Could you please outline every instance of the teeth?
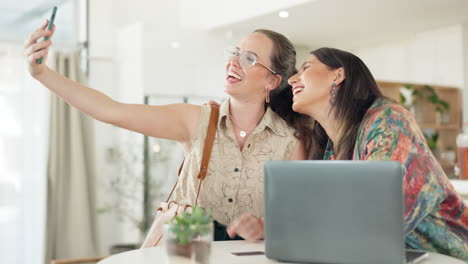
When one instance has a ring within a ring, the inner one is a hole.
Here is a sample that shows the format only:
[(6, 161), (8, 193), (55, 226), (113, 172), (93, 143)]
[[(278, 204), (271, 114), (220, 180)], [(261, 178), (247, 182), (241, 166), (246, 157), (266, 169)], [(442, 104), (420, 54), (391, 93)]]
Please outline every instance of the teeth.
[(294, 88), (293, 95), (295, 95), (300, 92), (304, 90), (304, 88), (296, 88), (295, 90)]
[(242, 79), (240, 76), (233, 72), (228, 72), (228, 76), (234, 77), (235, 78), (239, 80), (243, 80)]

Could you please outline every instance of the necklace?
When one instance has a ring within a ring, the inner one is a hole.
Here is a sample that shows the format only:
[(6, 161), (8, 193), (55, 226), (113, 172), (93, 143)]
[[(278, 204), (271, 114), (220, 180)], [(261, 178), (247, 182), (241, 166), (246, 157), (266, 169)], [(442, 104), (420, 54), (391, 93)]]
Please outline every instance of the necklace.
[(255, 127), (252, 129), (247, 130), (243, 129), (235, 122), (231, 116), (230, 114), (229, 117), (232, 122), (236, 127), (240, 129), (239, 136), (243, 138), (245, 138), (247, 135), (249, 133), (255, 129)]

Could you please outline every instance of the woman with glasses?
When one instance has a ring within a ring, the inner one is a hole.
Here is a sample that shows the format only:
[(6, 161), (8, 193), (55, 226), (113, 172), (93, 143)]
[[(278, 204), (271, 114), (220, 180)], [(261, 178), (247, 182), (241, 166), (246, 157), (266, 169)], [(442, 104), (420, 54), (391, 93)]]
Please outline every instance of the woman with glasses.
[(367, 66), (357, 56), (344, 51), (328, 48), (322, 48), (311, 52), (297, 74), (289, 79), (294, 96), (293, 110), (311, 116), (316, 120), (313, 129), (311, 159), (340, 160), (392, 160), (401, 162), (407, 169), (403, 180), (405, 213), (406, 247), (414, 249), (437, 252), (449, 255), (468, 261), (468, 213), (462, 199), (457, 193), (429, 148), (421, 131), (414, 119), (406, 109), (383, 96)]
[[(286, 80), (295, 72), (296, 53), (290, 41), (282, 35), (268, 30), (257, 30), (243, 39), (237, 47), (226, 49), (227, 62), (226, 67), (225, 91), (230, 98), (221, 105), (216, 137), (213, 148), (207, 176), (203, 183), (199, 199), (199, 206), (212, 209), (212, 214), (217, 228), (215, 233), (217, 241), (241, 237), (251, 241), (263, 238), (263, 162), (269, 160), (305, 159), (307, 144), (300, 140), (308, 138), (308, 117), (292, 112), (291, 107), (292, 92)], [(197, 179), (205, 137), (211, 111), (211, 107), (186, 104), (177, 104), (156, 106), (120, 103), (97, 91), (70, 80), (48, 68), (45, 64), (35, 63), (38, 58), (47, 56), (50, 40), (37, 42), (39, 38), (53, 35), (54, 27), (51, 32), (45, 29), (46, 22), (26, 39), (25, 48), (30, 74), (53, 92), (81, 111), (100, 121), (108, 123), (153, 137), (175, 140), (183, 144), (185, 151), (185, 161), (175, 193), (175, 200), (181, 204), (193, 204), (196, 196)]]

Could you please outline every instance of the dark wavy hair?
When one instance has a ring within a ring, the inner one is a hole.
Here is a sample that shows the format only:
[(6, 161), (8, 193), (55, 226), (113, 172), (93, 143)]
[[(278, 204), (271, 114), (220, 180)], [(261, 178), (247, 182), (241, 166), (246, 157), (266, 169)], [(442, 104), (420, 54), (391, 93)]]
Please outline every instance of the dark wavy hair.
[(292, 98), (293, 96), (291, 87), (288, 83), (288, 79), (297, 72), (295, 67), (296, 63), (296, 52), (292, 43), (282, 34), (266, 29), (259, 29), (254, 31), (254, 33), (261, 33), (268, 37), (273, 43), (273, 52), (270, 59), (272, 63), (272, 67), (274, 71), (281, 75), (282, 80), (278, 87), (271, 92), (270, 97), (270, 108), (285, 120), (287, 124), (296, 130), (295, 136), (304, 142), (306, 151), (310, 152), (312, 131), (311, 129), (312, 119), (306, 115), (300, 114), (292, 110)]
[[(313, 51), (310, 54), (314, 55), (318, 60), (327, 66), (331, 71), (342, 67), (344, 70), (345, 78), (341, 85), (337, 91), (336, 100), (332, 107), (335, 112), (335, 117), (338, 123), (338, 140), (334, 144), (335, 159), (346, 160), (352, 159), (356, 139), (364, 116), (376, 99), (383, 98), (391, 100), (384, 96), (378, 87), (376, 82), (370, 71), (360, 58), (348, 52), (337, 49), (324, 47)], [(329, 138), (322, 126), (318, 122), (314, 122), (311, 147), (311, 159), (323, 159), (324, 151)]]

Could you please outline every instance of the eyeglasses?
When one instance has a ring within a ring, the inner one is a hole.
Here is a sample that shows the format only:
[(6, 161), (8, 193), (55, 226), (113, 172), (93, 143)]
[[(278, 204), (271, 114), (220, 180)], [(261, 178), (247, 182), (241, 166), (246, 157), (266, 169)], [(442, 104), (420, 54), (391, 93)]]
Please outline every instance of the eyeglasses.
[(258, 62), (257, 56), (253, 52), (249, 51), (242, 51), (242, 53), (238, 47), (227, 47), (229, 48), (225, 48), (224, 52), (225, 58), (228, 61), (232, 61), (235, 57), (239, 56), (239, 63), (241, 67), (245, 70), (247, 70), (253, 66), (257, 64), (263, 67), (269, 71), (274, 74), (278, 74), (276, 72), (270, 68)]

